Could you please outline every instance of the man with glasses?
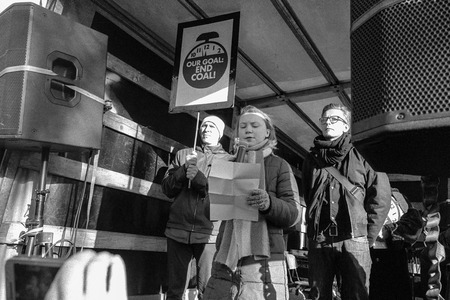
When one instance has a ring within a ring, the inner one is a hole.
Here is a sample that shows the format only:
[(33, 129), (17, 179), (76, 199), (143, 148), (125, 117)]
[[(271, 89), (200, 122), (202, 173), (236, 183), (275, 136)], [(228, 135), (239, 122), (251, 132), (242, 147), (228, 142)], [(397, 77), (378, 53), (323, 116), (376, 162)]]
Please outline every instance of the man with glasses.
[(339, 282), (341, 299), (368, 299), (371, 262), (369, 247), (372, 247), (377, 236), (389, 211), (391, 188), (386, 174), (375, 172), (356, 149), (352, 146), (350, 133), (351, 113), (347, 107), (337, 104), (329, 104), (323, 108), (320, 120), (322, 134), (315, 138), (314, 145), (303, 163), (303, 177), (302, 181), (304, 196), (307, 207), (307, 233), (309, 241), (308, 253), (309, 273), (309, 280), (312, 299), (332, 299), (332, 288), (335, 281)]

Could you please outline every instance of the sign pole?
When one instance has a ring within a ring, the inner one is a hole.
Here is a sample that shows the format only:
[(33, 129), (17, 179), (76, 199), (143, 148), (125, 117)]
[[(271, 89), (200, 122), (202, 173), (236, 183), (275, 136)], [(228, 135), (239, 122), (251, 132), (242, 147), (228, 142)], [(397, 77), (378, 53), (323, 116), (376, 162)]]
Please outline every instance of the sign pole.
[(193, 144), (194, 152), (195, 152), (197, 141), (199, 129), (199, 123), (200, 113), (198, 110), (197, 114), (196, 127), (195, 126), (196, 130), (195, 133), (194, 146)]
[[(198, 135), (199, 129), (199, 123), (200, 113), (198, 110), (197, 115), (196, 125), (195, 129), (196, 128), (194, 141), (193, 150), (194, 148), (193, 153), (194, 154), (196, 154), (196, 147)], [(191, 180), (189, 180), (188, 184), (188, 188), (192, 187), (191, 186)]]

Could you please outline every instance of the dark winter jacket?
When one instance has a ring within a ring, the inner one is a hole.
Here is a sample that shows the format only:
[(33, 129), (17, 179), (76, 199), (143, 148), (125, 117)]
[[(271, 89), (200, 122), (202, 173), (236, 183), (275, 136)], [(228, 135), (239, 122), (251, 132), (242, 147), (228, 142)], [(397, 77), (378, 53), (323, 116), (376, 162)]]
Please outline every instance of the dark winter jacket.
[(346, 225), (345, 218), (341, 223), (337, 223), (338, 231), (340, 236), (355, 237), (367, 236), (369, 241), (369, 245), (372, 246), (386, 218), (390, 205), (391, 188), (386, 174), (375, 172), (355, 148), (352, 147), (344, 159), (334, 166), (352, 183), (362, 189), (362, 196), (359, 200), (353, 196), (333, 177), (324, 169), (319, 167), (317, 162), (312, 153), (307, 156), (303, 165), (303, 189), (307, 210), (307, 233), (309, 238), (317, 240), (318, 231), (317, 224), (317, 213), (321, 206), (321, 201), (337, 201), (345, 199), (345, 205), (340, 204), (340, 208), (347, 206), (346, 218), (349, 219)]
[(192, 148), (185, 149), (178, 151), (172, 163), (164, 176), (162, 183), (162, 190), (165, 195), (173, 199), (165, 232), (166, 236), (182, 243), (214, 243), (218, 230), (219, 224), (210, 221), (210, 204), (208, 194), (208, 182), (207, 178), (211, 168), (211, 164), (214, 157), (228, 159), (229, 154), (225, 152), (222, 146), (212, 147), (206, 147), (201, 148), (197, 146), (197, 166), (199, 170), (197, 174), (192, 180), (188, 189), (189, 181), (186, 176), (186, 171), (185, 164), (187, 155), (192, 153)]

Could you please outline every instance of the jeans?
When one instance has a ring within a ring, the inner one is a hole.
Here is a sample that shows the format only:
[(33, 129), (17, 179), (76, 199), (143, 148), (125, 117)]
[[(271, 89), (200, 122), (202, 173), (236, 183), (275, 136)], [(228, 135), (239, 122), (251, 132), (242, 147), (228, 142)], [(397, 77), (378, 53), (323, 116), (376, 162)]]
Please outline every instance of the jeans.
[(190, 279), (189, 267), (192, 259), (195, 258), (197, 263), (197, 278), (198, 299), (202, 299), (205, 288), (211, 274), (211, 268), (214, 254), (216, 250), (215, 244), (188, 244), (180, 243), (167, 237), (168, 283), (167, 300), (181, 300)]
[(309, 241), (308, 261), (309, 267), (309, 281), (312, 299), (327, 300), (332, 300), (332, 287), (334, 279), (336, 279), (340, 288), (341, 298), (346, 300), (359, 299), (367, 300), (369, 291), (369, 280), (372, 261), (370, 254), (368, 241), (366, 237), (359, 237), (336, 242), (332, 241), (330, 242), (318, 243), (312, 240)]

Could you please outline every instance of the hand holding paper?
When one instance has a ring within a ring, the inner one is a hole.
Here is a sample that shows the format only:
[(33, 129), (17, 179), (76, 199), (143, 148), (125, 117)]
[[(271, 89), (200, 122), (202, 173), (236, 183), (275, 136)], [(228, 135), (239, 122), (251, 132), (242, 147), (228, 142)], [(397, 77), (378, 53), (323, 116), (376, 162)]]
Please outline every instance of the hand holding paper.
[(247, 199), (247, 204), (251, 206), (256, 207), (261, 211), (263, 211), (268, 209), (270, 205), (270, 200), (269, 196), (265, 190), (259, 189), (253, 189)]
[(208, 177), (210, 208), (210, 216), (212, 220), (225, 220), (236, 219), (253, 221), (257, 221), (259, 216), (258, 209), (248, 205), (247, 199), (251, 190), (257, 190), (260, 185), (261, 164), (237, 163), (218, 159), (213, 161), (210, 173)]

